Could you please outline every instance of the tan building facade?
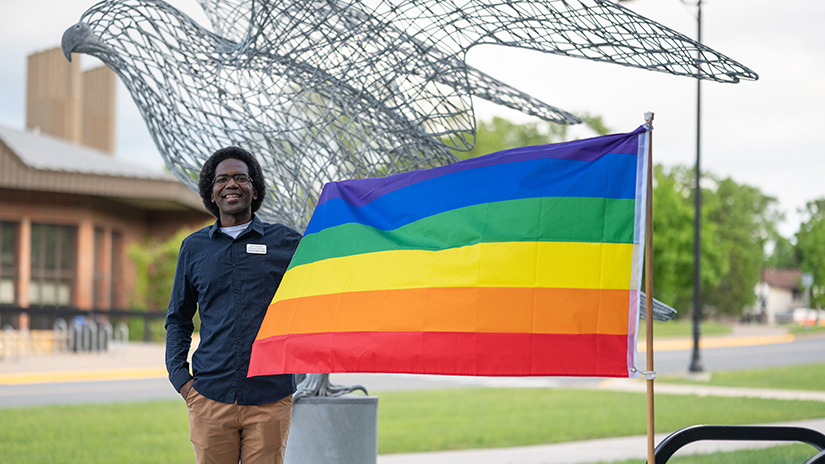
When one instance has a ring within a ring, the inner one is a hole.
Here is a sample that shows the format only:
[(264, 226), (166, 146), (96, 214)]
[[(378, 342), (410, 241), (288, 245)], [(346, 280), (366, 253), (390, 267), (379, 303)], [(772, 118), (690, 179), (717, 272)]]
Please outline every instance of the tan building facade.
[(57, 47), (52, 49), (32, 54), (28, 58), (26, 122), (27, 129), (52, 135), (75, 144), (81, 144), (112, 155), (115, 147), (115, 116), (116, 76), (114, 72), (104, 66), (81, 72), (79, 64), (80, 58), (77, 54), (71, 63), (66, 60), (61, 48)]

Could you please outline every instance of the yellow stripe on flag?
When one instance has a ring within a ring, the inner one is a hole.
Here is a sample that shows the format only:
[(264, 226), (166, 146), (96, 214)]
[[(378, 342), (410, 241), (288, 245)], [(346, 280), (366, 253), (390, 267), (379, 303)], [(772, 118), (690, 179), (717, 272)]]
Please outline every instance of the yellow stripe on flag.
[(493, 242), (437, 251), (415, 250), (395, 250), (349, 256), (318, 261), (293, 268), (287, 271), (272, 303), (295, 298), (347, 292), (440, 287), (540, 287), (545, 288), (630, 289), (629, 272), (631, 268), (634, 244), (547, 242)]

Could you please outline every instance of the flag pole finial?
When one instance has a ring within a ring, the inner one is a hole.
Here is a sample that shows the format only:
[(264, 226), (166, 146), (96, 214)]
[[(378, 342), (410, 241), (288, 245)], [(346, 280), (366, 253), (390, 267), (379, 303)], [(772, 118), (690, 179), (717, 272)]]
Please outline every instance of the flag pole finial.
[(648, 128), (652, 129), (652, 125), (654, 117), (654, 112), (645, 112), (644, 115), (645, 123)]

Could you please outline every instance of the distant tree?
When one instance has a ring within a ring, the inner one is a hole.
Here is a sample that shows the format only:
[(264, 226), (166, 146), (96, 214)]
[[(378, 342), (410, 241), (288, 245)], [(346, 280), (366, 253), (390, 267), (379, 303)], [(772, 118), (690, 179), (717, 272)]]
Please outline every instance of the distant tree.
[(690, 191), (679, 181), (677, 173), (667, 171), (659, 164), (654, 167), (653, 216), (653, 241), (654, 297), (674, 307), (681, 313), (690, 304), (690, 288), (692, 284), (693, 254), (692, 248), (693, 240), (693, 211), (689, 204)]
[(168, 240), (162, 242), (150, 240), (134, 244), (127, 249), (127, 254), (136, 267), (135, 293), (132, 298), (131, 306), (135, 309), (163, 310), (167, 308), (171, 294), (178, 254), (183, 239), (194, 231), (184, 227)]
[(766, 260), (766, 267), (779, 269), (783, 268), (788, 269), (795, 268), (799, 268), (799, 259), (795, 245), (787, 238), (782, 236), (777, 233), (775, 237), (770, 242), (770, 251)]
[[(656, 298), (667, 303), (676, 308), (680, 317), (690, 311), (693, 305), (694, 229), (693, 171), (683, 166), (677, 166), (667, 169), (657, 164), (654, 168), (653, 215), (653, 248), (654, 294)], [(702, 288), (709, 288), (718, 285), (722, 275), (728, 270), (728, 261), (718, 248), (717, 226), (708, 219), (707, 209), (703, 207), (702, 236), (702, 267), (701, 280)]]
[(751, 186), (738, 184), (730, 178), (717, 181), (715, 190), (711, 193), (713, 201), (708, 205), (708, 219), (716, 225), (720, 251), (725, 254), (728, 264), (726, 272), (722, 274), (717, 285), (703, 289), (706, 303), (714, 308), (719, 315), (739, 315), (744, 307), (752, 305), (756, 300), (754, 288), (761, 278), (761, 272), (766, 261), (765, 250), (767, 243), (778, 236), (776, 225), (783, 217), (776, 209), (776, 199), (763, 194), (759, 189)]
[[(783, 217), (776, 209), (776, 199), (761, 193), (757, 188), (739, 184), (729, 178), (720, 180), (711, 173), (702, 173), (707, 183), (702, 192), (701, 271), (702, 301), (704, 314), (737, 315), (755, 301), (754, 287), (759, 282), (766, 258), (764, 249), (769, 240), (781, 242), (775, 226)], [(679, 165), (668, 170), (658, 165), (654, 169), (654, 240), (654, 289), (656, 297), (670, 304), (682, 315), (693, 308), (694, 227), (695, 208), (694, 197), (694, 170)]]
[[(183, 228), (168, 240), (162, 242), (149, 240), (131, 245), (127, 250), (127, 254), (136, 267), (135, 293), (131, 299), (131, 307), (136, 310), (157, 311), (165, 311), (168, 307), (170, 299), (178, 255), (181, 243), (194, 230)], [(144, 321), (139, 318), (131, 318), (129, 322), (130, 338), (138, 340), (143, 338), (144, 329)], [(164, 320), (154, 320), (149, 330), (152, 341), (163, 341), (165, 337)], [(199, 318), (195, 317), (196, 331), (199, 330)]]
[(611, 131), (608, 127), (604, 125), (603, 120), (601, 116), (593, 116), (586, 112), (578, 115), (583, 120), (584, 124), (595, 132), (599, 135), (605, 135), (611, 132)]
[(812, 273), (814, 278), (814, 285), (812, 289), (812, 305), (825, 305), (825, 197), (807, 203), (803, 211), (805, 219), (796, 235), (797, 256), (799, 260), (799, 266), (802, 271)]

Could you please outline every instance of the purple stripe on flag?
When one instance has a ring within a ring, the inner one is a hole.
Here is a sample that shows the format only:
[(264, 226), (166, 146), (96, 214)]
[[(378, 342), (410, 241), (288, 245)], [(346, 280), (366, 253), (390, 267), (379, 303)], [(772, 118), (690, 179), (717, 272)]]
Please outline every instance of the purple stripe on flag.
[(381, 178), (359, 179), (358, 194), (353, 194), (353, 189), (347, 189), (346, 184), (351, 181), (330, 182), (326, 184), (318, 201), (318, 206), (329, 200), (339, 198), (356, 207), (365, 205), (385, 194), (426, 180), (456, 172), (487, 166), (546, 158), (592, 161), (607, 154), (618, 153), (637, 154), (637, 138), (632, 136), (646, 131), (645, 127), (641, 126), (629, 134), (614, 134), (582, 140), (548, 145), (540, 145), (516, 148), (462, 161), (446, 166), (403, 173)]

